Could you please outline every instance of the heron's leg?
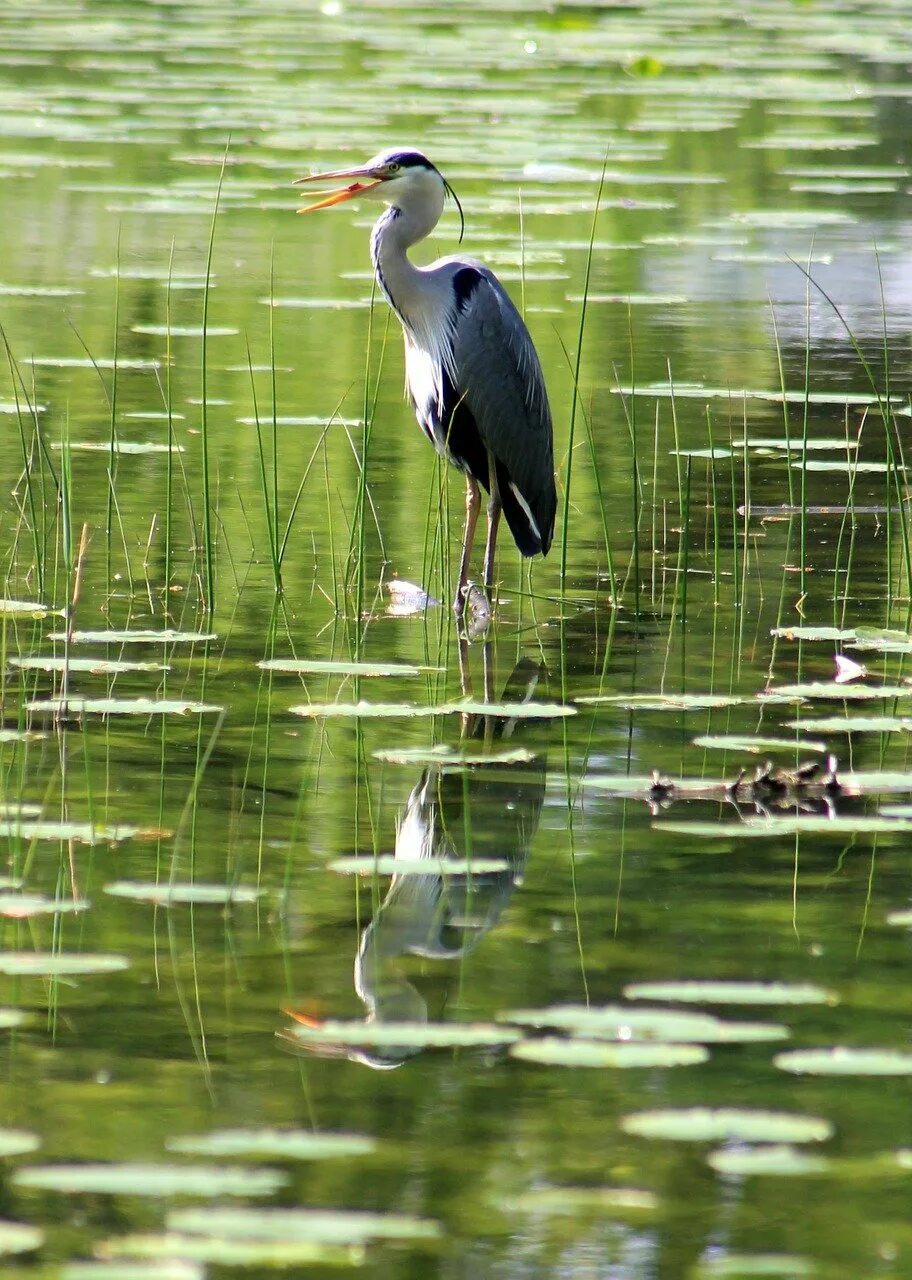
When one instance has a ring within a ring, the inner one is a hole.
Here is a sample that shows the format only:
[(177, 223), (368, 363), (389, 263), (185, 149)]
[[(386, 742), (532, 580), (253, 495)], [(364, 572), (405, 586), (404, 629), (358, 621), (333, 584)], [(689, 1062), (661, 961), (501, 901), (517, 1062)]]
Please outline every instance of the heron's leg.
[(478, 484), (471, 475), (467, 475), (466, 514), (459, 578), (453, 607), (458, 617), (463, 614), (466, 604), (466, 591), (470, 559), (480, 507), (480, 493)]
[(493, 454), (489, 449), (488, 453), (489, 473), (489, 498), (487, 510), (488, 522), (484, 564), (484, 586), (490, 600), (493, 604), (492, 594), (494, 586), (494, 562), (497, 533), (502, 506), (497, 479), (495, 459)]

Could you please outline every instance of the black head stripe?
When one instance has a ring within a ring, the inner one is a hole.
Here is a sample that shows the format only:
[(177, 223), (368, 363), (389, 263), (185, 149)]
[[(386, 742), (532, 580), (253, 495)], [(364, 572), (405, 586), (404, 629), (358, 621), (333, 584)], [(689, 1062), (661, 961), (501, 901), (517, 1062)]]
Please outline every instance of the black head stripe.
[(435, 166), (422, 153), (415, 151), (404, 150), (390, 153), (385, 157), (386, 163), (396, 163), (403, 168), (424, 168), (430, 170), (435, 170)]

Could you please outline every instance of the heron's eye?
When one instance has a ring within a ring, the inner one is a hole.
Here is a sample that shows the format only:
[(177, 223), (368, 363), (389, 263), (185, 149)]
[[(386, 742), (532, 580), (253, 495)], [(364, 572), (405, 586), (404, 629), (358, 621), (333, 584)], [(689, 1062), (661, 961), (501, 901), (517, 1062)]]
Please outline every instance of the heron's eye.
[(396, 173), (400, 170), (401, 166), (398, 162), (390, 162), (387, 166), (388, 173), (392, 174)]

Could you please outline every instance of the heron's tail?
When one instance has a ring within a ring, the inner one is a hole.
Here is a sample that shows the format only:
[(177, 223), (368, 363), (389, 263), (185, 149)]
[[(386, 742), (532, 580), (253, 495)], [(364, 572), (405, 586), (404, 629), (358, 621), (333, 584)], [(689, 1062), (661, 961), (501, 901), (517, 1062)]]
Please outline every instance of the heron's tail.
[(523, 556), (530, 557), (539, 554), (546, 555), (552, 543), (557, 503), (556, 491), (552, 480), (550, 487), (534, 495), (523, 494), (499, 461), (497, 467), (498, 486), (504, 515), (518, 548)]

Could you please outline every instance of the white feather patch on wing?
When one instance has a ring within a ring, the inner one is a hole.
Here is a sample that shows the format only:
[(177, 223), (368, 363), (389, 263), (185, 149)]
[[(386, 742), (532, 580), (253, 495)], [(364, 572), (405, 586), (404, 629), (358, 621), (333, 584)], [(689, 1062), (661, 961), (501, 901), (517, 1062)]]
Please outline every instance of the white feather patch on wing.
[(529, 525), (535, 536), (541, 542), (542, 540), (541, 533), (538, 525), (532, 514), (528, 504), (525, 500), (514, 482), (510, 481), (508, 485), (529, 523)]

